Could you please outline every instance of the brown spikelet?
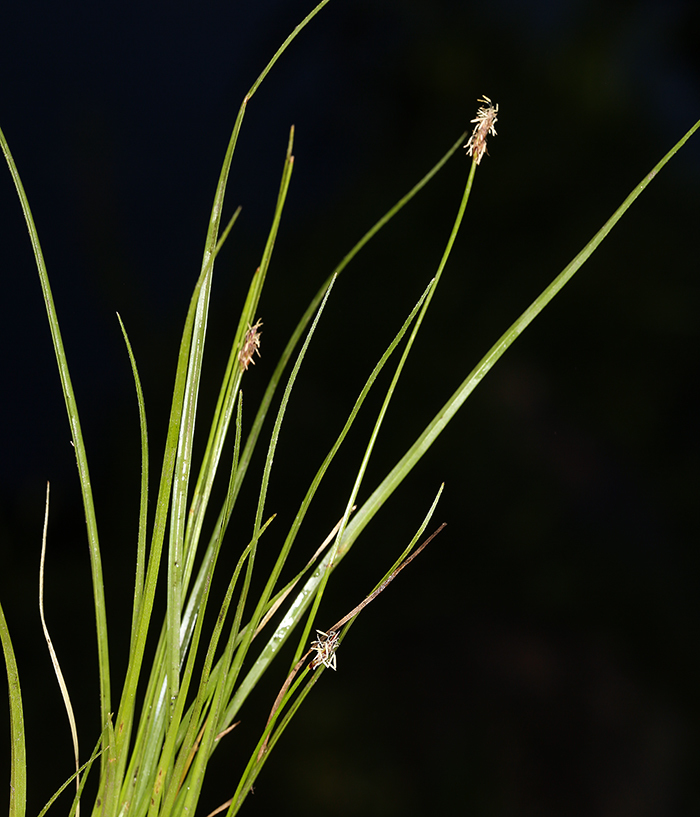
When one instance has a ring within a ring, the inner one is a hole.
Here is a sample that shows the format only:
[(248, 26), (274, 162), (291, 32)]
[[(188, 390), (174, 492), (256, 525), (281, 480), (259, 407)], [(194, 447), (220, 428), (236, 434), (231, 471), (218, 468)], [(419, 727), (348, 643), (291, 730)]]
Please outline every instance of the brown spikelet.
[(497, 115), (499, 108), (498, 104), (494, 105), (488, 97), (484, 96), (477, 100), (485, 106), (478, 109), (476, 118), (470, 121), (476, 123), (476, 125), (470, 138), (464, 146), (467, 150), (467, 155), (473, 156), (476, 163), (479, 164), (484, 154), (488, 153), (486, 139), (489, 134), (496, 136), (495, 124), (497, 120)]
[(241, 371), (247, 370), (251, 363), (255, 365), (253, 356), (256, 352), (260, 358), (260, 334), (259, 327), (262, 326), (262, 320), (259, 319), (251, 328), (250, 324), (246, 333), (241, 350), (238, 357), (241, 369)]

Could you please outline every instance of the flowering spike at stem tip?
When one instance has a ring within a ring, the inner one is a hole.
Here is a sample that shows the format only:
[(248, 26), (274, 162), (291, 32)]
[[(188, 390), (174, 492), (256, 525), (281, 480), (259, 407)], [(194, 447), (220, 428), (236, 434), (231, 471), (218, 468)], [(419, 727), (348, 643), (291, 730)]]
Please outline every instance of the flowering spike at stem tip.
[(476, 118), (470, 121), (477, 124), (476, 125), (470, 138), (464, 146), (467, 150), (467, 155), (472, 156), (477, 165), (480, 164), (484, 154), (488, 154), (486, 139), (489, 134), (496, 136), (495, 125), (499, 108), (498, 104), (494, 105), (490, 99), (485, 95), (477, 101), (483, 105), (478, 109)]

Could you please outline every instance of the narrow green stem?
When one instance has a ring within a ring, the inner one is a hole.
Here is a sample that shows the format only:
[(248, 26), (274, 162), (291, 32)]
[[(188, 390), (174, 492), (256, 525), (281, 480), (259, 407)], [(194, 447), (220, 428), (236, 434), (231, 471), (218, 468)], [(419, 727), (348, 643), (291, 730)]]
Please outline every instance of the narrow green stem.
[(304, 630), (297, 654), (307, 639), (312, 623), (315, 618), (342, 541), (346, 526), (358, 495), (377, 437), (405, 364), (417, 335), (422, 322), (450, 255), (464, 216), (474, 180), (477, 162), (473, 160), (455, 220), (431, 287), (423, 303), (386, 395), (378, 416), (349, 498), (341, 525), (330, 553), (326, 571), (323, 576)]

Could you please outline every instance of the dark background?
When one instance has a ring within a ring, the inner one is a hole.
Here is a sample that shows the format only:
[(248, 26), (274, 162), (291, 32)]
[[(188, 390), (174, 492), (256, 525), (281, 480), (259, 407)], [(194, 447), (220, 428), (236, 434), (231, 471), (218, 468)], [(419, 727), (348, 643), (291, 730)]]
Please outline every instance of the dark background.
[[(698, 809), (698, 327), (699, 135), (664, 170), (569, 286), (504, 357), (369, 528), (334, 577), (318, 626), (335, 621), (361, 600), (408, 542), (443, 479), (447, 487), (436, 517), (449, 527), (359, 619), (339, 654), (339, 672), (325, 674), (269, 762), (244, 808), (246, 814), (427, 815), (681, 815)], [(700, 15), (694, 2), (540, 2), (429, 0), (332, 0), (286, 53), (250, 103), (234, 162), (226, 211), (243, 204), (243, 215), (217, 265), (201, 409), (204, 424), (213, 404), (242, 300), (269, 228), (290, 125), (296, 125), (295, 172), (260, 312), (264, 322), (262, 359), (244, 381), (248, 419), (289, 333), (321, 281), (364, 231), (421, 177), (468, 125), (484, 92), (500, 104), (499, 135), (479, 169), (463, 228), (385, 427), (360, 498), (365, 498), (497, 337), (586, 243), (638, 182), (700, 116)], [(49, 270), (88, 447), (105, 566), (115, 691), (123, 678), (138, 508), (139, 454), (136, 402), (115, 311), (125, 320), (140, 367), (149, 415), (155, 488), (181, 327), (200, 261), (212, 196), (238, 106), (259, 72), (312, 2), (84, 3), (7, 4), (0, 34), (0, 119), (31, 202)], [(18, 654), (27, 723), (30, 813), (35, 814), (72, 770), (69, 730), (39, 625), (37, 586), (45, 481), (53, 483), (46, 595), (48, 624), (77, 707), (84, 752), (94, 744), (99, 726), (98, 682), (87, 547), (74, 458), (31, 248), (9, 173), (0, 185), (1, 342), (0, 594)], [(436, 269), (470, 168), (462, 151), (340, 278), (299, 380), (278, 449), (267, 508), (279, 513), (265, 545), (274, 554), (310, 479), (374, 363)], [(288, 665), (278, 662), (243, 710), (243, 724), (218, 752), (200, 813), (229, 798)], [(300, 566), (341, 514), (378, 397), (365, 410), (302, 532), (293, 566)], [(250, 529), (259, 460), (237, 513), (231, 556)], [(4, 752), (9, 731), (3, 706), (0, 725)]]

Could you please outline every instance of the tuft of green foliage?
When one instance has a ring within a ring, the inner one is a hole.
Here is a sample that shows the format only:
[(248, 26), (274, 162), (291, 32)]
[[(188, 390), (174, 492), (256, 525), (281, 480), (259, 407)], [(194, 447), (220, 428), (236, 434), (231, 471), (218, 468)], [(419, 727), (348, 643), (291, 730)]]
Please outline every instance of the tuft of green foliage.
[[(147, 529), (150, 467), (146, 410), (136, 360), (124, 324), (119, 320), (132, 368), (140, 418), (142, 463), (140, 509), (128, 667), (122, 689), (114, 696), (111, 687), (104, 581), (87, 455), (47, 271), (30, 207), (4, 135), (0, 140), (23, 209), (37, 265), (71, 429), (86, 516), (98, 651), (102, 732), (88, 761), (80, 765), (76, 736), (76, 771), (45, 806), (42, 816), (70, 783), (77, 787), (69, 814), (78, 814), (81, 793), (95, 760), (99, 757), (99, 791), (91, 812), (102, 817), (195, 814), (211, 754), (235, 724), (243, 703), (289, 637), (301, 625), (295, 654), (264, 730), (222, 812), (237, 813), (283, 731), (331, 662), (330, 657), (356, 616), (408, 563), (434, 514), (442, 488), (431, 503), (412, 540), (366, 599), (337, 625), (320, 633), (331, 641), (308, 646), (322, 598), (332, 574), (374, 515), (417, 463), (502, 354), (583, 265), (640, 193), (700, 125), (696, 124), (632, 191), (606, 224), (488, 351), (361, 507), (355, 507), (373, 449), (408, 356), (447, 263), (466, 210), (480, 156), (473, 156), (460, 205), (438, 268), (368, 376), (342, 428), (308, 488), (262, 590), (255, 598), (251, 592), (258, 545), (274, 517), (266, 510), (266, 496), (280, 432), (298, 375), (336, 280), (361, 249), (446, 165), (468, 135), (462, 133), (440, 160), (356, 244), (321, 285), (287, 342), (248, 430), (244, 431), (241, 384), (260, 342), (259, 309), (294, 167), (292, 128), (283, 162), (278, 196), (269, 233), (240, 314), (201, 463), (193, 463), (193, 443), (198, 424), (198, 402), (214, 264), (236, 221), (239, 210), (222, 230), (221, 218), (229, 171), (248, 102), (293, 38), (329, 1), (323, 0), (290, 34), (248, 92), (238, 112), (216, 190), (201, 267), (184, 323), (152, 527)], [(379, 375), (401, 349), (338, 525), (300, 573), (280, 587), (283, 569), (319, 487)], [(267, 446), (254, 523), (219, 606), (209, 607), (212, 578), (236, 502), (257, 444)], [(9, 815), (23, 817), (26, 810), (26, 759), (20, 677), (4, 612), (0, 606), (0, 632), (9, 682), (12, 747)], [(163, 560), (167, 563), (165, 619), (155, 621), (154, 602)], [(211, 507), (215, 480), (227, 482), (226, 498), (220, 507)], [(159, 634), (153, 663), (144, 661), (146, 641), (155, 628)], [(275, 399), (279, 399), (268, 439), (260, 438)], [(225, 442), (233, 435), (232, 461), (224, 461)], [(207, 642), (202, 638), (204, 620), (215, 622)], [(203, 540), (206, 519), (215, 519), (212, 536)], [(269, 627), (274, 613), (282, 610), (281, 622)], [(321, 657), (308, 662), (314, 648)]]

